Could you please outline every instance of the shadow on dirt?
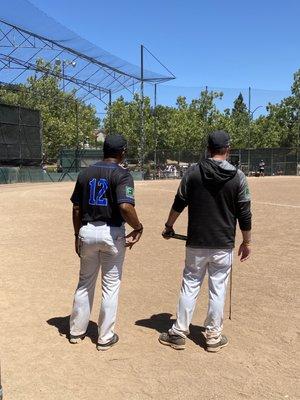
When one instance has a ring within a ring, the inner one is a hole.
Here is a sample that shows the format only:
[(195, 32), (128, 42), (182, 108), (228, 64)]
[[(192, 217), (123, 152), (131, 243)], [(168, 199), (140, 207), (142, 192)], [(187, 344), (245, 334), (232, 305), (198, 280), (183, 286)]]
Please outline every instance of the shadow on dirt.
[[(135, 323), (135, 325), (144, 327), (155, 330), (160, 333), (168, 331), (172, 326), (176, 319), (172, 319), (172, 314), (168, 313), (161, 313), (159, 314), (155, 314), (150, 317), (151, 318), (138, 320)], [(205, 349), (206, 345), (205, 338), (203, 333), (206, 329), (202, 326), (191, 325), (190, 326), (190, 333), (187, 337), (191, 340), (197, 345)]]
[[(61, 336), (65, 336), (68, 340), (70, 335), (69, 332), (69, 323), (70, 315), (63, 317), (54, 317), (48, 320), (47, 321), (48, 324), (57, 328), (58, 331)], [(92, 321), (90, 321), (87, 330), (86, 337), (87, 337), (95, 344), (97, 343), (98, 333), (98, 328), (96, 323)]]

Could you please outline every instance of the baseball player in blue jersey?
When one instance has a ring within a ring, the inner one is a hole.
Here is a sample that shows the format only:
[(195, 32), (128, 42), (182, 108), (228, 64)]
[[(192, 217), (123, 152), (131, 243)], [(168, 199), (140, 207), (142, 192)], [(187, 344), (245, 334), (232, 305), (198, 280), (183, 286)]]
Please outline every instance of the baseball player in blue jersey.
[[(98, 337), (97, 350), (107, 350), (117, 343), (119, 339), (115, 331), (115, 324), (117, 312), (118, 298), (122, 274), (122, 270), (126, 247), (131, 248), (141, 238), (143, 227), (139, 220), (134, 207), (135, 203), (134, 196), (134, 181), (128, 170), (120, 166), (125, 156), (127, 143), (122, 135), (110, 135), (105, 140), (103, 148), (104, 154), (104, 160), (87, 168), (80, 173), (71, 199), (73, 206), (73, 221), (75, 237), (75, 249), (80, 258), (80, 273), (78, 286), (75, 294), (73, 308), (70, 319), (70, 342), (74, 344), (79, 342), (84, 338), (88, 325), (93, 304), (94, 292), (98, 274), (101, 267), (102, 295), (98, 326)], [(125, 221), (134, 229), (125, 237)]]

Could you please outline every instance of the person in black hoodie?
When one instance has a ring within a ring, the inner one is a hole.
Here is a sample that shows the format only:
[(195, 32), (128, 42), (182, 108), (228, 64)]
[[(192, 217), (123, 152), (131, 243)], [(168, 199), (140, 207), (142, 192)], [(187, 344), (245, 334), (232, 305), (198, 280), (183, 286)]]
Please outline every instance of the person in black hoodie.
[(228, 339), (222, 334), (223, 322), (223, 314), (226, 296), (226, 288), (232, 265), (232, 257), (235, 240), (237, 220), (242, 233), (243, 240), (239, 248), (238, 254), (242, 262), (250, 258), (251, 223), (250, 196), (246, 177), (243, 172), (226, 161), (229, 154), (230, 139), (228, 133), (223, 131), (215, 131), (208, 136), (208, 150), (211, 156), (197, 164), (190, 167), (182, 179), (162, 235), (168, 240), (174, 233), (173, 225), (185, 207), (188, 207), (188, 230), (186, 246), (186, 258), (176, 320), (169, 332), (163, 332), (159, 338), (160, 343), (170, 346), (175, 349), (184, 349), (186, 337), (189, 333), (189, 329), (197, 299), (206, 271), (208, 272), (209, 295), (208, 313), (205, 322), (206, 351), (216, 352), (228, 344)]

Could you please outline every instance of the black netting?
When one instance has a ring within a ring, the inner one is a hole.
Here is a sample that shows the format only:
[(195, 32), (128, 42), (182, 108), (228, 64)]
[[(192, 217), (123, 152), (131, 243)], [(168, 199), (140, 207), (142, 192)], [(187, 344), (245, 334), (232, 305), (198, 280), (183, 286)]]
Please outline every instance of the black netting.
[(42, 147), (40, 123), (40, 115), (39, 111), (27, 109), (20, 107), (11, 106), (0, 104), (0, 165), (13, 165), (17, 166), (22, 165), (40, 165), (42, 158)]

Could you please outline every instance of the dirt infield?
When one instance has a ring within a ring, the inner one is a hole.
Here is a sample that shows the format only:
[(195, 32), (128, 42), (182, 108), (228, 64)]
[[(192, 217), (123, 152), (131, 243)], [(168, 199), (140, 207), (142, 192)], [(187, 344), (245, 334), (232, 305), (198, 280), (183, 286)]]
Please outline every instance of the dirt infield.
[[(170, 326), (175, 313), (184, 259), (184, 243), (180, 241), (165, 241), (159, 236), (179, 181), (138, 182), (136, 186), (137, 206), (145, 231), (141, 242), (127, 253), (121, 292), (117, 328), (121, 343), (106, 353), (96, 352), (95, 345), (100, 289), (99, 284), (88, 336), (80, 345), (70, 345), (65, 337), (78, 273), (78, 259), (73, 249), (70, 196), (74, 183), (0, 186), (0, 237), (1, 255), (0, 308), (2, 381), (6, 400), (81, 400), (104, 399), (112, 400), (183, 399), (224, 400), (247, 399), (299, 399), (297, 349), (297, 324), (296, 310), (300, 308), (296, 296), (299, 291), (299, 267), (300, 177), (278, 177), (274, 178), (253, 178), (249, 180), (252, 194), (254, 219), (252, 260), (242, 265), (235, 259), (233, 277), (233, 321), (226, 320), (224, 331), (230, 339), (230, 346), (215, 355), (204, 352), (201, 331), (207, 304), (207, 284), (202, 289), (185, 351), (177, 352), (158, 343), (158, 333)], [(185, 233), (186, 217), (184, 212), (176, 227), (178, 233)]]

